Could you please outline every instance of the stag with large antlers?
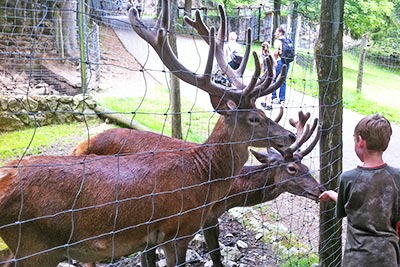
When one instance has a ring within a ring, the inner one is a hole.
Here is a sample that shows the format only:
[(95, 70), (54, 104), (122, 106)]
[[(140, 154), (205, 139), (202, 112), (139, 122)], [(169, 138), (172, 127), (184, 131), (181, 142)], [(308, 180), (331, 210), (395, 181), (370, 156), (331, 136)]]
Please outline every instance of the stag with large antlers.
[[(284, 152), (284, 156), (280, 153), (273, 149), (269, 149), (267, 154), (250, 150), (252, 154), (263, 164), (256, 166), (244, 166), (230, 189), (226, 198), (219, 201), (213, 206), (204, 226), (205, 239), (213, 261), (213, 266), (217, 267), (222, 266), (218, 240), (218, 217), (231, 208), (241, 206), (250, 206), (275, 199), (283, 192), (288, 192), (314, 200), (318, 200), (318, 196), (325, 190), (310, 174), (308, 167), (301, 163), (302, 158), (311, 152), (319, 139), (320, 133), (319, 128), (313, 140), (306, 150), (300, 151), (299, 149), (311, 136), (317, 125), (316, 119), (311, 128), (305, 125), (311, 114), (299, 111), (299, 121), (290, 120), (290, 124), (297, 129), (297, 138), (294, 144)], [(72, 155), (78, 155), (95, 154), (102, 155), (144, 153), (157, 153), (157, 151), (195, 148), (201, 145), (149, 132), (129, 129), (113, 128), (105, 131), (92, 137), (73, 148)], [(169, 245), (164, 246), (164, 250), (170, 255), (176, 250), (177, 259), (180, 266), (185, 262), (187, 246), (192, 237), (188, 237)], [(151, 267), (156, 266), (155, 248), (142, 254), (142, 266)], [(274, 121), (279, 121), (283, 112)]]
[[(283, 151), (293, 143), (293, 134), (265, 116), (264, 112), (255, 108), (255, 98), (275, 90), (282, 81), (272, 84), (272, 70), (265, 79), (259, 79), (260, 71), (258, 56), (254, 54), (256, 69), (248, 86), (242, 84), (233, 89), (210, 82), (210, 73), (216, 48), (213, 27), (208, 37), (210, 48), (205, 73), (201, 75), (190, 72), (181, 64), (173, 53), (166, 37), (168, 30), (168, 2), (164, 1), (160, 18), (154, 33), (138, 24), (135, 10), (131, 8), (130, 15), (134, 30), (153, 46), (169, 70), (183, 80), (209, 93), (214, 108), (221, 116), (205, 144), (194, 148), (138, 155), (112, 156), (36, 156), (7, 163), (0, 170), (0, 235), (14, 255), (5, 266), (29, 266), (54, 267), (65, 258), (88, 262), (119, 258), (137, 251), (147, 250), (180, 237), (191, 236), (202, 227), (214, 203), (226, 196), (233, 180), (248, 159), (248, 146), (273, 147)], [(167, 266), (176, 266), (175, 254), (167, 256)]]

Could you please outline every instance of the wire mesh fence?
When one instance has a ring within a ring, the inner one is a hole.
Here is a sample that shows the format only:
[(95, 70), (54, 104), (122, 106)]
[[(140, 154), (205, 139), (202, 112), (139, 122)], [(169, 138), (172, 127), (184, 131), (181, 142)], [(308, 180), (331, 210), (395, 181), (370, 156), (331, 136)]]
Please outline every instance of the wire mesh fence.
[[(36, 130), (30, 135), (31, 142), (11, 162), (4, 158), (0, 172), (0, 232), (2, 253), (0, 264), (8, 262), (13, 266), (80, 266), (84, 263), (96, 262), (96, 266), (139, 266), (156, 261), (171, 266), (183, 262), (189, 266), (211, 266), (212, 261), (231, 266), (318, 266), (320, 252), (331, 249), (323, 246), (320, 229), (319, 215), (333, 210), (321, 209), (317, 201), (321, 189), (318, 183), (321, 169), (329, 168), (341, 159), (335, 158), (321, 167), (321, 154), (317, 145), (307, 156), (292, 152), (288, 157), (279, 147), (293, 142), (287, 131), (297, 131), (289, 122), (290, 117), (298, 121), (299, 111), (311, 113), (308, 123), (319, 117), (320, 101), (308, 94), (318, 88), (313, 47), (318, 34), (316, 25), (305, 20), (298, 24), (298, 41), (295, 60), (288, 69), (286, 101), (265, 112), (248, 112), (249, 107), (261, 109), (264, 96), (246, 104), (245, 95), (235, 105), (227, 103), (221, 110), (227, 109), (232, 113), (220, 111), (216, 115), (216, 105), (201, 86), (201, 77), (206, 66), (210, 43), (205, 42), (199, 32), (167, 32), (177, 36), (178, 58), (185, 69), (170, 70), (166, 66), (175, 59), (168, 56), (168, 49), (162, 51), (160, 56), (132, 28), (125, 2), (111, 1), (56, 1), (0, 1), (1, 25), (0, 53), (1, 69), (1, 112), (0, 127), (4, 130), (24, 129), (27, 125)], [(183, 141), (170, 139), (171, 107), (169, 98), (171, 72), (187, 78), (193, 84), (181, 83)], [(55, 140), (51, 147), (43, 147), (40, 157), (26, 157), (37, 152), (30, 146), (39, 140), (40, 133), (45, 125), (78, 121), (79, 133), (66, 144), (60, 136), (46, 136)], [(154, 27), (155, 4), (144, 2), (144, 14), (138, 23), (140, 32)], [(130, 126), (139, 121), (141, 127), (158, 133), (121, 129), (110, 129), (110, 125), (101, 123), (104, 118), (121, 121)], [(251, 56), (247, 68), (234, 85), (250, 86), (258, 61)], [(96, 152), (95, 140), (109, 149), (104, 156), (87, 155)], [(268, 132), (261, 134), (255, 123), (261, 119), (269, 123)], [(339, 223), (332, 217), (323, 228), (340, 231)], [(272, 36), (272, 28), (265, 26), (259, 32), (265, 36)], [(278, 126), (272, 120), (280, 114), (280, 105), (285, 110)], [(224, 93), (236, 100), (233, 88), (225, 88)], [(326, 266), (339, 266), (340, 259), (334, 258)], [(249, 145), (255, 151), (247, 161)], [(261, 155), (270, 145), (278, 148)], [(91, 139), (97, 132), (104, 132), (97, 139)], [(334, 184), (337, 178), (334, 174), (328, 183)], [(252, 49), (259, 53), (260, 45), (253, 45)], [(224, 86), (216, 85), (213, 90), (219, 91)], [(308, 140), (303, 147), (314, 146)], [(255, 79), (257, 87), (263, 79)], [(69, 156), (72, 152), (81, 156)], [(314, 132), (311, 139), (318, 138)]]

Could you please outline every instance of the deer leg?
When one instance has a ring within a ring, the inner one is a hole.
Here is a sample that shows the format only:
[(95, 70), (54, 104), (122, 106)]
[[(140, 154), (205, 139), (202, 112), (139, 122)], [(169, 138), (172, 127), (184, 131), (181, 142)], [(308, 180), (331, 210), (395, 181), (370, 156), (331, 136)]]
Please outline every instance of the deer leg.
[(156, 248), (152, 248), (147, 251), (143, 253), (142, 252), (141, 259), (141, 266), (144, 267), (156, 267)]
[(210, 224), (208, 225), (213, 225), (206, 228), (208, 229), (203, 230), (204, 235), (208, 250), (210, 252), (210, 256), (212, 260), (213, 264), (214, 267), (223, 267), (221, 260), (221, 256), (219, 243), (218, 239), (219, 235), (219, 229), (218, 222), (214, 222), (216, 223)]
[[(0, 232), (2, 238), (9, 248), (10, 254), (9, 261), (16, 257), (16, 262), (7, 263), (1, 267), (11, 267), (15, 266), (22, 267), (55, 267), (64, 259), (63, 250), (57, 249), (53, 251), (40, 253), (35, 256), (29, 257), (31, 255), (39, 252), (48, 250), (50, 248), (58, 246), (59, 244), (51, 242), (47, 236), (45, 236), (31, 228), (23, 229), (22, 234), (20, 235), (17, 227), (14, 227)], [(18, 235), (23, 242), (23, 245), (18, 243)], [(26, 259), (18, 260), (24, 257), (27, 257)]]
[[(30, 258), (25, 259), (25, 260), (14, 262), (10, 262), (0, 266), (5, 267), (12, 267), (16, 266), (21, 267), (38, 267), (36, 266), (45, 267), (56, 267), (61, 260), (60, 259), (59, 261), (60, 255), (62, 259), (62, 253), (56, 253), (48, 253)], [(13, 256), (9, 259), (10, 261), (13, 257)]]
[(179, 239), (178, 241), (170, 242), (163, 246), (164, 251), (166, 256), (167, 266), (169, 267), (180, 266), (184, 266), (186, 261), (186, 252), (191, 238), (187, 238), (183, 239)]
[[(4, 261), (4, 262), (12, 260), (14, 256), (12, 252), (10, 251), (12, 250), (6, 250), (1, 253), (5, 255), (1, 255), (0, 261)], [(12, 266), (11, 264), (13, 263), (6, 263), (1, 265), (0, 266), (1, 267), (10, 267)]]

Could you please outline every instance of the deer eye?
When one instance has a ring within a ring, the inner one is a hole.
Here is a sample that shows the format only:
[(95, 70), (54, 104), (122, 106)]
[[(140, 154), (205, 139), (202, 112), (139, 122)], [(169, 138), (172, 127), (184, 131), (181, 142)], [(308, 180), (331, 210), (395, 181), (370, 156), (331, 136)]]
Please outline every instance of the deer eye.
[(249, 119), (250, 122), (253, 123), (260, 123), (260, 118), (257, 116), (251, 116)]
[(292, 175), (294, 175), (295, 174), (297, 170), (295, 166), (291, 165), (288, 165), (287, 168), (288, 173)]

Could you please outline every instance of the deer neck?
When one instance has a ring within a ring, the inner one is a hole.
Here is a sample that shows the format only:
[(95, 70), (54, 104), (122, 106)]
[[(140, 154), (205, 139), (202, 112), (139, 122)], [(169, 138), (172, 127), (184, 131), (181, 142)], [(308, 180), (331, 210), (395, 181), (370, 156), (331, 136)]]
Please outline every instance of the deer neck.
[(209, 157), (217, 164), (222, 164), (225, 166), (232, 164), (232, 168), (236, 170), (235, 173), (238, 173), (248, 159), (249, 154), (248, 150), (249, 142), (241, 142), (239, 137), (235, 134), (231, 127), (225, 122), (224, 116), (221, 116), (218, 120), (212, 132), (209, 137), (204, 144), (203, 148), (205, 148)]
[(235, 179), (231, 188), (228, 194), (229, 198), (228, 208), (236, 207), (241, 206), (252, 206), (263, 202), (272, 200), (279, 196), (276, 184), (274, 182), (276, 172), (276, 168), (269, 169), (264, 165), (259, 165), (257, 166), (244, 166), (240, 172), (239, 176)]

